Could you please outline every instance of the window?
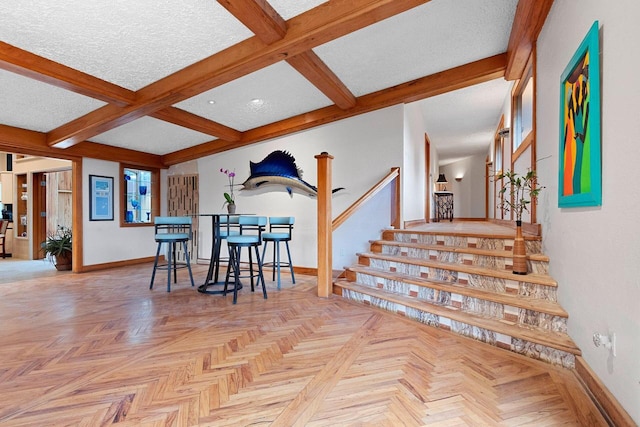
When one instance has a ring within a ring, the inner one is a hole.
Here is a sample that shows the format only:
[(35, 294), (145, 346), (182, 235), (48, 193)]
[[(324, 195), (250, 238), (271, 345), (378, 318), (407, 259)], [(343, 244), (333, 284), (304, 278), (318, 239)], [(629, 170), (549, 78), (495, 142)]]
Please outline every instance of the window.
[(158, 170), (152, 169), (141, 169), (125, 165), (121, 165), (122, 188), (121, 211), (121, 225), (149, 225), (153, 224), (154, 217), (159, 213), (159, 174)]
[(514, 130), (512, 133), (512, 148), (514, 153), (517, 151), (521, 144), (523, 144), (532, 133), (533, 129), (534, 87), (534, 81), (531, 69), (530, 67), (525, 73), (523, 77), (516, 86), (513, 100), (514, 110)]

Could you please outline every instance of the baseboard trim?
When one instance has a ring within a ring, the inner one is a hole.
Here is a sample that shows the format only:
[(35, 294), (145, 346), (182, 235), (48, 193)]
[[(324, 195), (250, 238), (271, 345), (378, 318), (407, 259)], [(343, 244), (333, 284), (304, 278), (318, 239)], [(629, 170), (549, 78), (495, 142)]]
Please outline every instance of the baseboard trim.
[(420, 219), (416, 220), (404, 221), (404, 225), (403, 228), (407, 228), (414, 227), (426, 224), (428, 222), (424, 219)]
[[(522, 222), (522, 229), (524, 233), (535, 236), (541, 236), (541, 224), (536, 224)], [(489, 222), (503, 226), (512, 228), (515, 230), (516, 227), (515, 220), (490, 219), (489, 218)]]
[[(155, 255), (150, 257), (140, 258), (120, 261), (105, 263), (89, 265), (83, 265), (77, 272), (81, 273), (101, 270), (120, 267), (124, 267), (134, 265), (152, 262), (155, 260)], [(159, 258), (164, 261), (164, 255)]]
[(576, 362), (575, 374), (592, 397), (594, 402), (610, 425), (620, 427), (638, 427), (635, 422), (601, 381), (581, 356), (576, 356)]

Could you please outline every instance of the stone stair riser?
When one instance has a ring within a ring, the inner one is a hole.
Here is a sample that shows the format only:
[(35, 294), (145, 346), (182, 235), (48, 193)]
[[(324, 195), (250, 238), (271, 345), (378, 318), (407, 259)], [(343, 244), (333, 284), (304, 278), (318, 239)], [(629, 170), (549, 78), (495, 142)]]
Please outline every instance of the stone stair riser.
[(345, 289), (342, 296), (348, 299), (396, 313), (428, 325), (451, 331), (455, 333), (529, 357), (571, 369), (575, 368), (575, 358), (573, 354), (528, 341), (449, 319), (444, 316), (433, 314), (425, 310), (421, 310)]
[[(418, 243), (432, 245), (440, 245), (467, 248), (474, 248), (500, 250), (512, 250), (514, 238), (510, 237), (500, 238), (475, 237), (471, 236), (456, 236), (431, 234), (413, 233), (397, 231), (392, 233), (387, 231), (384, 235), (385, 239), (399, 242), (412, 243)], [(527, 253), (534, 254), (538, 254), (542, 252), (541, 240), (525, 240)]]
[(518, 295), (550, 300), (551, 301), (557, 301), (557, 295), (556, 288), (532, 283), (526, 282), (526, 276), (515, 276), (513, 280), (509, 280), (490, 276), (478, 275), (411, 264), (402, 263), (372, 258), (360, 259), (361, 264), (385, 271), (398, 273), (426, 279), (435, 279), (472, 287)]
[[(513, 270), (513, 259), (499, 256), (491, 256), (441, 250), (414, 248), (383, 244), (381, 248), (381, 253), (389, 255), (426, 259), (443, 262), (455, 263), (511, 271)], [(543, 261), (531, 260), (527, 260), (528, 270), (533, 273), (542, 274), (548, 274), (548, 263)]]
[(426, 287), (358, 272), (356, 276), (356, 282), (367, 286), (426, 301), (470, 313), (476, 314), (517, 324), (532, 326), (555, 332), (567, 333), (567, 327), (566, 318), (519, 307), (515, 307), (456, 293), (454, 288), (450, 291), (443, 291)]

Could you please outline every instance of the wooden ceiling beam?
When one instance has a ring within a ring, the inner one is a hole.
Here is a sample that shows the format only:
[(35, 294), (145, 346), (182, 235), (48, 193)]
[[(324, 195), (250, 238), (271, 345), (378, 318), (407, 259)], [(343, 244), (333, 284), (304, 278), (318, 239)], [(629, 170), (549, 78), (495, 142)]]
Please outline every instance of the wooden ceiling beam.
[(509, 81), (521, 78), (528, 60), (549, 12), (553, 4), (553, 0), (519, 0), (510, 35), (507, 52), (508, 56), (508, 62), (505, 77)]
[(174, 107), (167, 107), (150, 114), (151, 117), (165, 121), (203, 133), (232, 141), (237, 141), (241, 139), (242, 133), (239, 131), (178, 108)]
[(286, 61), (329, 98), (340, 108), (344, 110), (355, 107), (356, 103), (356, 98), (346, 86), (312, 50), (310, 50), (289, 58)]
[(69, 160), (78, 160), (84, 157), (113, 161), (125, 162), (147, 167), (161, 168), (165, 167), (160, 156), (137, 151), (90, 142), (84, 142), (66, 150), (49, 147), (46, 142), (46, 133), (39, 132), (0, 124), (0, 151), (20, 154)]
[(267, 1), (263, 0), (218, 0), (218, 3), (224, 7), (239, 20), (261, 40), (266, 44), (270, 44), (283, 39), (287, 31), (287, 25), (285, 21)]
[[(266, 44), (271, 44), (284, 38), (287, 30), (287, 24), (273, 8), (265, 0), (217, 0), (230, 12), (247, 27), (262, 41)], [(286, 59), (288, 63), (336, 104), (339, 108), (346, 109), (354, 107), (356, 102), (355, 97), (329, 68), (311, 49)]]
[(238, 78), (285, 59), (296, 55), (332, 40), (425, 3), (430, 0), (334, 0), (323, 4), (293, 18), (287, 22), (288, 30), (284, 38), (266, 46), (258, 37), (253, 37), (198, 62), (141, 89), (136, 94), (136, 104), (116, 109), (108, 105), (51, 131), (47, 136), (48, 145), (63, 148), (71, 146), (106, 131)]
[(226, 141), (211, 141), (203, 144), (164, 155), (163, 162), (168, 166), (248, 145), (269, 139), (283, 136), (295, 132), (309, 129), (318, 126), (402, 103), (412, 102), (503, 77), (506, 69), (507, 59), (507, 53), (498, 55), (440, 72), (357, 98), (357, 106), (348, 110), (342, 110), (336, 106), (330, 106), (247, 131), (243, 132), (242, 140), (236, 142)]
[(136, 97), (135, 92), (58, 63), (0, 41), (0, 68), (36, 80), (99, 100), (121, 106), (133, 104)]

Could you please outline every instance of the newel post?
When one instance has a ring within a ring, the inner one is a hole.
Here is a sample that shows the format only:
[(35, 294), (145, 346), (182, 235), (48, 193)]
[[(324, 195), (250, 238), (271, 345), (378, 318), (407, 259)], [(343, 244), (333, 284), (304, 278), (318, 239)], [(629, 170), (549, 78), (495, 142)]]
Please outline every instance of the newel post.
[(325, 152), (320, 154), (315, 156), (317, 160), (318, 191), (317, 204), (317, 242), (318, 246), (317, 254), (318, 258), (317, 263), (318, 297), (329, 297), (332, 289), (332, 199), (332, 175), (331, 162), (334, 157)]

